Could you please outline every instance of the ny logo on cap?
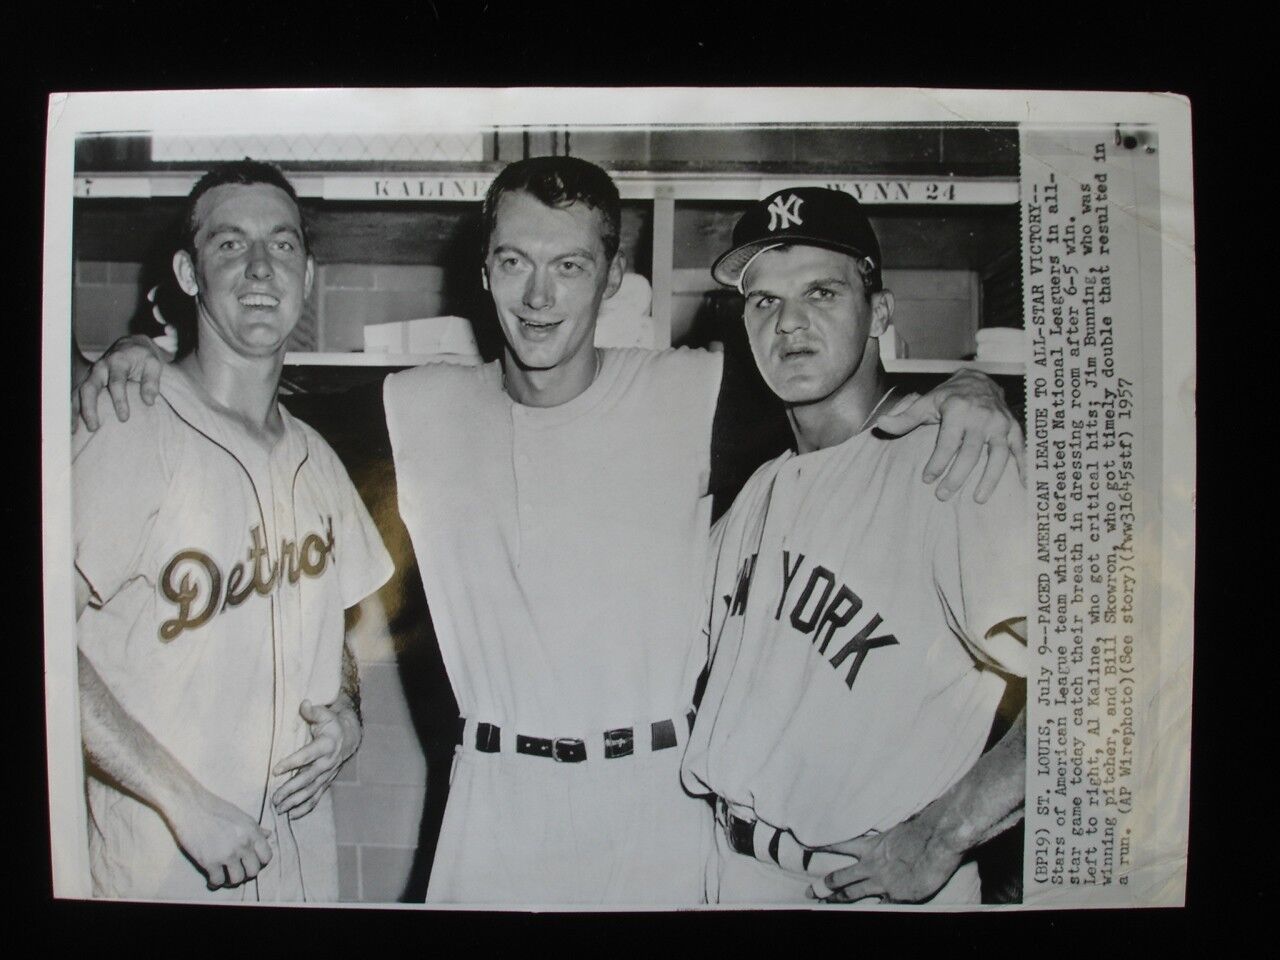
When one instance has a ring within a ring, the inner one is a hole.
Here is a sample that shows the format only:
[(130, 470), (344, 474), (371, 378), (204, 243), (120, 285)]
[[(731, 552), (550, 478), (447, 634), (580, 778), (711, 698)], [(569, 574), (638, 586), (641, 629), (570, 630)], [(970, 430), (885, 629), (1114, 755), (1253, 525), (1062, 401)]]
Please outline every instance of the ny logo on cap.
[(768, 230), (772, 232), (780, 229), (784, 229), (792, 225), (801, 225), (803, 222), (799, 214), (799, 210), (803, 200), (795, 194), (789, 194), (785, 201), (780, 196), (775, 198), (769, 205), (767, 209), (770, 215)]

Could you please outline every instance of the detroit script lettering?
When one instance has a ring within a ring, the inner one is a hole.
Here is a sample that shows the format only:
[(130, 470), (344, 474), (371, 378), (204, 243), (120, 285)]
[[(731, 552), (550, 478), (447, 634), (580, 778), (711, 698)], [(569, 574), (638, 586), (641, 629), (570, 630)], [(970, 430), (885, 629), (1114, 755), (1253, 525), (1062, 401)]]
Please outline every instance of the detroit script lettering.
[(278, 560), (271, 561), (262, 527), (254, 526), (250, 532), (251, 544), (247, 552), (247, 562), (236, 563), (228, 574), (224, 594), (222, 571), (214, 559), (199, 549), (187, 549), (177, 552), (164, 566), (160, 580), (160, 590), (165, 599), (177, 607), (175, 616), (161, 624), (158, 633), (162, 642), (170, 642), (184, 631), (197, 629), (225, 609), (241, 605), (254, 595), (266, 596), (283, 583), (296, 584), (303, 575), (313, 578), (322, 577), (335, 547), (332, 517), (328, 516), (324, 535), (314, 532), (307, 534), (300, 543), (287, 539), (281, 541)]
[[(844, 583), (837, 585), (835, 575), (825, 567), (810, 562), (807, 576), (798, 576), (807, 558), (802, 553), (793, 558), (789, 551), (782, 551), (782, 582), (774, 619), (781, 622), (789, 598), (793, 598), (788, 619), (793, 629), (808, 637), (819, 655), (826, 657), (829, 647), (833, 651), (828, 659), (833, 669), (838, 669), (852, 658), (844, 681), (850, 690), (870, 650), (899, 643), (893, 634), (873, 635), (883, 622), (879, 613), (872, 614), (851, 636), (842, 636), (832, 645), (836, 632), (850, 625), (863, 609), (864, 601)], [(738, 573), (734, 593), (723, 597), (730, 617), (742, 615), (746, 607), (758, 556), (754, 554), (744, 560)]]

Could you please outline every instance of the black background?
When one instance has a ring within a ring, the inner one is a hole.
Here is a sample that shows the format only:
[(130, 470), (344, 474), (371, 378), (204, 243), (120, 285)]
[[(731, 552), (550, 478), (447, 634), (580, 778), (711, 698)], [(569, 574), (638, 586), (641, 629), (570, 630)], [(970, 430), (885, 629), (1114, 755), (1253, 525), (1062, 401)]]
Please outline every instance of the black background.
[[(12, 296), (5, 333), (9, 447), (24, 454), (1, 510), (11, 540), (8, 585), (6, 711), (9, 804), (6, 885), (14, 935), (27, 934), (36, 949), (182, 951), (215, 946), (221, 954), (488, 953), (497, 937), (531, 953), (535, 937), (554, 950), (738, 953), (745, 943), (796, 955), (913, 953), (927, 941), (947, 957), (997, 954), (1125, 956), (1181, 946), (1246, 951), (1243, 929), (1275, 902), (1275, 818), (1273, 814), (1274, 725), (1257, 708), (1275, 701), (1269, 573), (1277, 470), (1262, 461), (1275, 416), (1266, 378), (1236, 357), (1270, 358), (1275, 307), (1251, 301), (1274, 273), (1274, 158), (1266, 68), (1275, 58), (1252, 44), (1262, 24), (1228, 22), (1222, 9), (1078, 4), (1009, 11), (986, 7), (879, 6), (702, 4), (692, 9), (633, 4), (562, 5), (438, 0), (396, 5), (153, 5), (125, 2), (35, 6), (6, 13), (6, 284)], [(821, 85), (1174, 91), (1192, 98), (1195, 169), (1199, 336), (1197, 593), (1191, 844), (1186, 910), (1033, 912), (970, 917), (791, 913), (546, 917), (369, 910), (199, 909), (51, 900), (43, 723), (39, 391), (44, 140), (48, 93), (56, 91), (291, 86), (499, 86), (568, 85)], [(1226, 516), (1227, 502), (1249, 515)]]

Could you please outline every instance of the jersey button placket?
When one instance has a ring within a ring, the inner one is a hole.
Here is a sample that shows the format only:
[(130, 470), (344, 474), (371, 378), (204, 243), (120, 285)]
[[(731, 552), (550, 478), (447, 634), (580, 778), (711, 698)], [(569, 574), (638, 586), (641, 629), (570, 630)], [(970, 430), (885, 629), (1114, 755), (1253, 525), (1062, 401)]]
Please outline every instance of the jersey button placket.
[[(274, 451), (267, 460), (267, 478), (270, 485), (270, 495), (266, 521), (270, 529), (264, 531), (267, 548), (267, 570), (275, 570), (270, 599), (275, 618), (276, 674), (277, 736), (282, 736), (288, 728), (287, 698), (289, 693), (289, 660), (293, 652), (286, 641), (290, 634), (290, 619), (286, 593), (280, 589), (282, 576), (287, 582), (287, 573), (282, 562), (280, 544), (291, 524), (291, 518), (287, 515), (288, 492), (278, 452)], [(282, 744), (277, 744), (277, 755), (271, 758), (272, 764), (284, 754)]]
[(276, 517), (277, 536), (274, 545), (276, 552), (277, 574), (275, 595), (281, 613), (282, 637), (290, 640), (282, 645), (282, 659), (285, 665), (284, 678), (286, 693), (291, 690), (291, 682), (304, 676), (303, 660), (307, 652), (299, 641), (305, 634), (302, 624), (302, 580), (291, 582), (283, 548), (285, 539), (294, 543), (293, 557), (295, 566), (300, 563), (297, 553), (300, 538), (306, 534), (299, 529), (296, 500), (299, 464), (290, 458), (279, 457), (273, 469), (273, 482), (277, 484)]

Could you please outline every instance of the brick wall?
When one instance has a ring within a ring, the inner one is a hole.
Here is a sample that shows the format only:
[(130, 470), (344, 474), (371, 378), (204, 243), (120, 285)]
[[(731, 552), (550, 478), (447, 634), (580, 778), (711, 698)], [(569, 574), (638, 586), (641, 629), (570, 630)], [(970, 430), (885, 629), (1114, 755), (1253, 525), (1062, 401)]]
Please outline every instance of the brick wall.
[(396, 902), (404, 892), (416, 851), (426, 788), (426, 762), (410, 717), (393, 649), (358, 649), (364, 718), (364, 737), (360, 750), (341, 771), (332, 788), (338, 841), (341, 900), (356, 902)]
[(320, 326), (317, 347), (319, 351), (340, 352), (364, 350), (363, 325), (438, 316), (447, 312), (444, 291), (445, 272), (442, 267), (425, 265), (376, 265), (341, 263), (330, 263), (318, 267), (314, 298), (318, 314), (325, 319)]
[[(129, 332), (130, 321), (138, 309), (145, 291), (141, 291), (142, 264), (129, 262), (83, 261), (75, 263), (73, 298), (73, 327), (77, 341), (83, 351), (102, 351), (120, 336)], [(162, 332), (157, 326), (156, 333)]]

